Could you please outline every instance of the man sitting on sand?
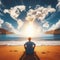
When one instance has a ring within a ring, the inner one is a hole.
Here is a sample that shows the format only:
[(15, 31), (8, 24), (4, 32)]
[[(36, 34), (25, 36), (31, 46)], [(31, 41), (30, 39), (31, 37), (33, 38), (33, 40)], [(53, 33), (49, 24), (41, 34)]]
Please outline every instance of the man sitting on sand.
[(31, 37), (29, 37), (28, 40), (29, 41), (24, 44), (25, 51), (27, 55), (34, 54), (34, 50), (35, 46), (36, 46), (34, 42), (31, 42)]

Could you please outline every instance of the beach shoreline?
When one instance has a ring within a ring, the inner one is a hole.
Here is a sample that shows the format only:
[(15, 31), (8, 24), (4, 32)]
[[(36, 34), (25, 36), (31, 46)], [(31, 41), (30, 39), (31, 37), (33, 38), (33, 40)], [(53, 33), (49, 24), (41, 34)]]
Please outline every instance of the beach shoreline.
[[(56, 40), (58, 41), (41, 41), (39, 40), (35, 41), (37, 40), (32, 40), (36, 45), (37, 46), (50, 46), (48, 45), (52, 46), (50, 45), (54, 46), (58, 45), (56, 46), (60, 45), (60, 41)], [(14, 46), (18, 45), (16, 46), (21, 45), (22, 46), (28, 41), (24, 40), (22, 41), (0, 41), (0, 45), (6, 45), (10, 46), (9, 45), (13, 46), (16, 45)]]

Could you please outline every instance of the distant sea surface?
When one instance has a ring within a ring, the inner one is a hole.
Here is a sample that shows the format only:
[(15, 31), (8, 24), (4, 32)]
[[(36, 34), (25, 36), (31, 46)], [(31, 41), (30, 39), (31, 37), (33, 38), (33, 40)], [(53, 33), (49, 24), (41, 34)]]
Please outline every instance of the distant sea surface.
[[(44, 35), (40, 35), (39, 37), (32, 37), (32, 41), (36, 43), (38, 45), (60, 45), (60, 35), (56, 35), (48, 34), (42, 34)], [(25, 45), (23, 44), (27, 41), (27, 37), (22, 37), (19, 35), (11, 34), (7, 34), (9, 35), (0, 35), (0, 45)]]
[[(0, 41), (12, 41), (15, 40), (13, 41), (21, 40), (19, 41), (24, 40), (26, 40), (24, 39), (28, 37), (20, 37), (22, 36), (15, 34), (17, 35), (13, 34), (9, 34), (7, 35), (0, 35)], [(43, 41), (47, 40), (50, 41), (48, 40), (53, 41), (53, 40), (58, 41), (56, 40), (60, 41), (60, 35), (56, 35), (48, 34), (44, 34), (42, 35), (38, 36), (40, 37), (32, 37), (33, 41), (34, 39), (37, 40), (41, 40), (39, 41), (45, 40)]]

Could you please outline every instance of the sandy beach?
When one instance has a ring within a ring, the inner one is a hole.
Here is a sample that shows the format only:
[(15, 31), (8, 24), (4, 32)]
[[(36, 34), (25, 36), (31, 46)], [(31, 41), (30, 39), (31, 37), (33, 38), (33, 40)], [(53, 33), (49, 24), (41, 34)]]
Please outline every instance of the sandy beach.
[[(40, 59), (41, 60), (60, 60), (60, 46), (36, 46), (35, 51), (37, 55)], [(19, 60), (20, 59), (24, 52), (25, 51), (23, 46), (0, 46), (0, 60)]]

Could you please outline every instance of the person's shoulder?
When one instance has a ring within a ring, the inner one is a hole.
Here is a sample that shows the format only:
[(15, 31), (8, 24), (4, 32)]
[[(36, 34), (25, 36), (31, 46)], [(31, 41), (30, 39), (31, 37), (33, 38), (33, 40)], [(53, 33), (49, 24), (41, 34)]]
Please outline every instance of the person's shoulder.
[(34, 44), (36, 43), (32, 42), (30, 43)]
[(29, 42), (24, 43), (27, 44)]

